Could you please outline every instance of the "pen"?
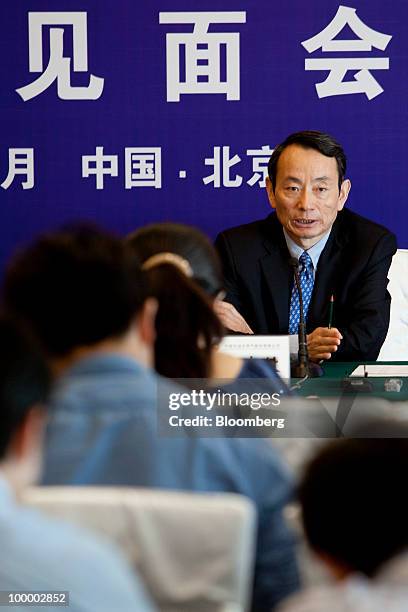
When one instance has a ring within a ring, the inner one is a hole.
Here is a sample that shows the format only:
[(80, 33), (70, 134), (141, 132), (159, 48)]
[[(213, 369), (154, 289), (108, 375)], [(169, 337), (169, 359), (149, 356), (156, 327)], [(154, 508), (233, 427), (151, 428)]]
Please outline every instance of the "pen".
[(329, 318), (328, 329), (331, 329), (333, 321), (334, 303), (334, 295), (332, 294), (330, 298), (330, 303)]

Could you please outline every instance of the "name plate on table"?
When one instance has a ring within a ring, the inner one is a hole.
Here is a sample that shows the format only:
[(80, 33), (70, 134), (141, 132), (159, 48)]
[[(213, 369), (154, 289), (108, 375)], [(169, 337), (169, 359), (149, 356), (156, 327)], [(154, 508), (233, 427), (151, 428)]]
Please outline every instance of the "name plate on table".
[(356, 367), (350, 375), (350, 377), (366, 377), (364, 376), (373, 377), (408, 377), (408, 364), (381, 364), (369, 365), (361, 364), (357, 367)]
[(290, 360), (289, 335), (226, 335), (219, 346), (219, 351), (238, 357), (247, 358), (273, 359), (276, 363), (276, 368), (280, 376), (284, 379), (290, 380)]

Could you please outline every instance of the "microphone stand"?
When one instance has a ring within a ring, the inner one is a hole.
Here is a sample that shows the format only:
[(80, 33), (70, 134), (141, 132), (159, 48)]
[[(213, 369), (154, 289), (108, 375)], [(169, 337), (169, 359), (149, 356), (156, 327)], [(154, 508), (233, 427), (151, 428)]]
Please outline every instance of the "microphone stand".
[(299, 275), (298, 269), (300, 264), (296, 258), (290, 258), (290, 264), (293, 268), (295, 281), (299, 296), (300, 316), (300, 320), (298, 330), (298, 340), (299, 344), (298, 357), (298, 363), (291, 367), (291, 376), (295, 378), (303, 378), (307, 376), (312, 378), (322, 376), (324, 372), (320, 365), (309, 360), (307, 342), (306, 325), (303, 308), (303, 297)]

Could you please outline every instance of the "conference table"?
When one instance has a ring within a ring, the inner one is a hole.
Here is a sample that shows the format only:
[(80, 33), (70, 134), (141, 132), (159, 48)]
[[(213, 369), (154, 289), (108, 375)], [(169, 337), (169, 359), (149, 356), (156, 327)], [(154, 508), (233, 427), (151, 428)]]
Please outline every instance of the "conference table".
[[(340, 362), (324, 363), (324, 375), (319, 378), (291, 379), (291, 388), (299, 401), (292, 406), (290, 401), (283, 404), (286, 408), (287, 423), (284, 436), (304, 438), (324, 438), (348, 436), (370, 421), (379, 420), (386, 421), (392, 424), (394, 436), (399, 436), (402, 430), (408, 434), (408, 376), (354, 377), (350, 378), (350, 374), (360, 365), (373, 366), (407, 366), (408, 362)], [(391, 378), (402, 379), (402, 386), (399, 392), (385, 390), (384, 383)], [(369, 390), (358, 390), (345, 387), (351, 380), (363, 380), (368, 383)], [(401, 430), (402, 422), (407, 426)], [(363, 437), (368, 434), (362, 433)]]
[[(407, 366), (408, 362), (380, 362), (328, 362), (323, 365), (324, 374), (321, 378), (307, 379), (303, 381), (296, 379), (292, 379), (292, 386), (298, 382), (296, 392), (302, 396), (316, 395), (320, 397), (338, 397), (348, 393), (355, 393), (362, 397), (379, 397), (391, 401), (408, 401), (408, 377), (400, 376), (389, 376), (379, 377), (367, 376), (366, 380), (370, 383), (372, 390), (368, 391), (358, 391), (351, 389), (345, 389), (342, 384), (359, 365), (371, 366), (369, 365), (384, 366), (388, 365), (397, 366)], [(386, 391), (384, 387), (385, 381), (391, 378), (400, 378), (403, 383), (400, 391)]]

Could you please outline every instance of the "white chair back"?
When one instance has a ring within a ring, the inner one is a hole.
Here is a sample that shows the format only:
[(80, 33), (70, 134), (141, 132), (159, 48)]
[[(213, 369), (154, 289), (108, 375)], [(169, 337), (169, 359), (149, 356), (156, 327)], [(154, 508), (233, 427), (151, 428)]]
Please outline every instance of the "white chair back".
[(36, 487), (26, 493), (25, 502), (42, 510), (90, 528), (111, 539), (122, 549), (133, 567), (137, 569), (160, 610), (167, 611), (187, 612), (210, 610), (237, 612), (248, 609), (251, 593), (255, 535), (255, 511), (251, 502), (242, 496), (231, 494), (216, 494), (184, 493), (144, 489), (83, 487)]
[(388, 333), (377, 360), (382, 361), (408, 361), (408, 249), (398, 249), (393, 258), (388, 276), (389, 282), (388, 289), (391, 295), (391, 304), (390, 323)]

